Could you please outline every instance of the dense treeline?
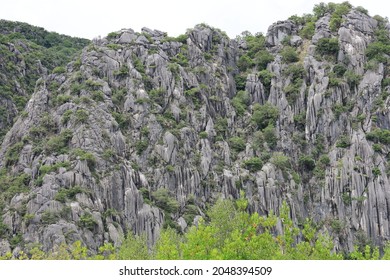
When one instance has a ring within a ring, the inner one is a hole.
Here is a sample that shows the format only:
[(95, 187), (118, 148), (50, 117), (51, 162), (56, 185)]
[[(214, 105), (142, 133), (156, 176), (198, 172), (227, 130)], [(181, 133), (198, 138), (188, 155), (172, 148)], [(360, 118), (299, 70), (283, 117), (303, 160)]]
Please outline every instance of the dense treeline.
[[(386, 246), (381, 257), (378, 248), (367, 245), (363, 247), (355, 246), (355, 251), (347, 255), (335, 252), (331, 238), (326, 234), (321, 233), (310, 220), (306, 220), (302, 227), (296, 227), (292, 222), (288, 205), (284, 203), (279, 217), (271, 213), (268, 217), (260, 216), (256, 213), (249, 214), (246, 209), (248, 204), (245, 199), (240, 199), (234, 202), (230, 200), (218, 200), (214, 206), (208, 211), (206, 219), (200, 219), (196, 226), (192, 226), (186, 233), (182, 234), (171, 228), (164, 229), (155, 245), (149, 248), (146, 236), (136, 236), (129, 234), (120, 247), (116, 249), (110, 242), (99, 248), (98, 253), (93, 255), (88, 254), (88, 249), (78, 241), (70, 246), (64, 244), (56, 248), (54, 252), (44, 253), (37, 244), (24, 251), (19, 251), (18, 255), (13, 257), (10, 252), (1, 259), (91, 259), (95, 260), (134, 259), (145, 259), (172, 260), (176, 259), (219, 260), (241, 260), (260, 259), (291, 260), (340, 260), (344, 259), (363, 260), (390, 259), (390, 246)], [(275, 234), (277, 223), (283, 230), (283, 234)]]

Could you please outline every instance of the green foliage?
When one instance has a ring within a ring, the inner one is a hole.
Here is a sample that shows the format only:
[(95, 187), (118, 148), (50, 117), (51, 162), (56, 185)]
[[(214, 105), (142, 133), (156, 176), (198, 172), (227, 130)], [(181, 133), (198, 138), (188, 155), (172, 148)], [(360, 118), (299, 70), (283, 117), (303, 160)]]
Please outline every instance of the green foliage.
[(73, 135), (72, 131), (69, 129), (64, 129), (58, 136), (54, 136), (52, 137), (46, 142), (45, 147), (45, 152), (48, 153), (64, 154), (68, 152), (68, 148), (71, 138), (72, 140)]
[(41, 220), (43, 224), (47, 225), (54, 224), (59, 221), (59, 217), (60, 218), (58, 213), (47, 210), (48, 211), (43, 212), (41, 216)]
[(243, 54), (238, 60), (237, 65), (240, 71), (244, 71), (243, 72), (252, 67), (256, 64), (254, 62), (247, 54)]
[(315, 32), (315, 22), (311, 21), (310, 21), (306, 23), (304, 27), (300, 30), (299, 35), (304, 38), (310, 40), (311, 40)]
[(315, 168), (316, 164), (314, 159), (310, 156), (308, 155), (304, 155), (299, 158), (298, 162), (301, 168), (307, 171), (311, 171)]
[(348, 70), (347, 69), (344, 65), (340, 64), (336, 64), (333, 68), (333, 72), (338, 78), (343, 77), (344, 73)]
[(390, 130), (378, 128), (377, 128), (375, 129), (374, 129), (370, 132), (366, 133), (366, 137), (367, 139), (376, 143), (381, 143), (385, 145), (389, 145), (390, 143)]
[(258, 157), (254, 157), (244, 161), (243, 164), (244, 168), (245, 168), (253, 172), (260, 171), (263, 165), (263, 164), (262, 160)]
[[(240, 56), (237, 65), (239, 69), (243, 72), (251, 68), (256, 67), (260, 71), (266, 69), (268, 64), (275, 58), (266, 50), (265, 43), (265, 37), (260, 33), (253, 35), (248, 32), (242, 32), (242, 38), (237, 39), (242, 39), (246, 42), (248, 49), (246, 53)], [(242, 90), (242, 88), (239, 89)]]
[(291, 166), (289, 157), (288, 157), (282, 154), (284, 153), (279, 152), (275, 152), (272, 156), (270, 160), (270, 162), (276, 166), (278, 168), (282, 170), (286, 170), (290, 168)]
[(58, 66), (53, 69), (53, 74), (61, 74), (66, 72), (66, 71), (65, 67), (61, 66)]
[(237, 74), (234, 77), (235, 82), (237, 91), (244, 90), (245, 90), (246, 85), (247, 77), (245, 74), (241, 73)]
[(374, 42), (373, 42), (368, 45), (365, 51), (366, 56), (368, 60), (375, 60), (379, 62), (386, 62), (387, 60), (385, 56), (383, 55), (389, 55), (390, 53), (390, 46), (385, 44), (385, 43), (378, 41)]
[(229, 142), (231, 149), (232, 149), (236, 152), (240, 152), (245, 150), (246, 146), (246, 142), (240, 137), (236, 136), (229, 138)]
[(347, 70), (344, 74), (344, 78), (345, 78), (348, 84), (351, 88), (356, 87), (359, 83), (362, 77), (354, 72), (350, 70)]
[(269, 91), (270, 91), (272, 79), (275, 75), (271, 72), (268, 70), (263, 70), (259, 72), (258, 75), (263, 85), (269, 93)]
[(131, 232), (128, 232), (127, 236), (125, 240), (119, 250), (118, 255), (118, 259), (123, 260), (146, 260), (154, 258), (149, 254), (149, 252), (147, 243), (147, 239), (146, 235), (136, 236)]
[(20, 153), (24, 146), (23, 142), (17, 142), (8, 149), (5, 155), (5, 166), (7, 166), (8, 167), (17, 163), (19, 159)]
[(90, 152), (77, 148), (72, 151), (72, 156), (77, 158), (78, 160), (82, 161), (86, 161), (88, 166), (90, 169), (94, 169), (96, 163), (96, 159), (94, 155)]
[(347, 136), (343, 135), (341, 136), (340, 136), (336, 144), (336, 147), (341, 148), (348, 148), (351, 144), (350, 138)]
[[(329, 26), (331, 31), (335, 32), (339, 29), (341, 24), (343, 21), (342, 16), (347, 14), (350, 10), (352, 7), (352, 5), (347, 2), (344, 2), (340, 4), (335, 4), (335, 9), (331, 17)], [(331, 3), (327, 4), (330, 5)]]
[(112, 115), (115, 119), (121, 129), (125, 129), (129, 126), (131, 121), (130, 119), (130, 115), (122, 113), (116, 112), (112, 112)]
[(117, 39), (115, 38), (119, 37), (120, 34), (116, 32), (110, 32), (111, 33), (108, 33), (107, 38), (108, 40)]
[(328, 55), (333, 56), (337, 55), (339, 50), (339, 46), (338, 39), (336, 38), (322, 38), (318, 40), (316, 47), (316, 52), (320, 55)]
[(267, 143), (269, 147), (270, 148), (272, 149), (276, 147), (277, 143), (277, 136), (275, 127), (271, 124), (270, 124), (265, 128), (263, 129), (263, 133), (264, 139)]
[(239, 116), (242, 116), (247, 110), (247, 106), (248, 106), (250, 102), (250, 98), (249, 94), (245, 91), (239, 91), (236, 95), (232, 100), (232, 104), (236, 111)]
[(128, 76), (129, 74), (129, 69), (127, 65), (122, 65), (118, 70), (113, 73), (114, 75), (115, 76), (119, 78), (123, 78), (122, 79)]
[(159, 238), (156, 243), (155, 248), (156, 253), (155, 258), (161, 260), (178, 260), (181, 258), (180, 245), (180, 237), (175, 230), (174, 230), (170, 228), (165, 229), (167, 230), (162, 231)]
[(166, 90), (162, 88), (156, 88), (149, 91), (149, 96), (151, 100), (161, 106), (164, 106), (165, 102), (165, 100)]
[(176, 56), (171, 59), (172, 61), (173, 62), (178, 64), (183, 67), (188, 67), (189, 65), (189, 63), (187, 55), (186, 56), (187, 52), (186, 49), (181, 49), (181, 53), (180, 51)]
[(217, 136), (217, 141), (223, 140), (224, 136), (225, 138), (228, 131), (228, 123), (226, 118), (217, 118), (214, 128), (216, 132)]
[(68, 200), (69, 200), (73, 201), (78, 193), (86, 193), (87, 191), (83, 188), (79, 186), (73, 186), (75, 187), (65, 188), (61, 188), (56, 194), (54, 199), (60, 202), (64, 203)]
[(168, 189), (163, 188), (159, 188), (159, 189), (151, 193), (151, 197), (154, 202), (156, 206), (162, 209), (168, 213), (175, 213), (177, 212), (179, 208), (179, 204), (169, 191)]
[(75, 113), (75, 119), (77, 123), (86, 123), (89, 117), (89, 112), (87, 110), (83, 109), (78, 109)]
[(290, 46), (285, 46), (281, 52), (282, 60), (285, 63), (292, 63), (297, 62), (299, 61), (299, 57), (295, 49), (296, 48), (294, 48)]
[(93, 231), (97, 223), (91, 214), (87, 213), (84, 213), (80, 218), (79, 222), (79, 226), (87, 229)]
[(207, 139), (208, 135), (209, 134), (205, 131), (203, 131), (199, 133), (199, 137), (202, 139)]
[(277, 122), (276, 121), (279, 116), (279, 111), (277, 107), (269, 103), (267, 103), (263, 105), (257, 104), (255, 104), (253, 108), (252, 122), (257, 125), (259, 129), (263, 129), (267, 127), (267, 126), (271, 124), (273, 125)]
[(378, 167), (374, 167), (372, 170), (373, 175), (376, 177), (380, 176), (381, 174), (381, 172), (379, 168)]
[(138, 155), (142, 154), (142, 152), (146, 150), (149, 144), (150, 143), (146, 140), (140, 140), (136, 142), (135, 147)]
[(3, 222), (1, 218), (0, 220), (0, 238), (6, 238), (6, 237), (8, 233), (9, 229)]

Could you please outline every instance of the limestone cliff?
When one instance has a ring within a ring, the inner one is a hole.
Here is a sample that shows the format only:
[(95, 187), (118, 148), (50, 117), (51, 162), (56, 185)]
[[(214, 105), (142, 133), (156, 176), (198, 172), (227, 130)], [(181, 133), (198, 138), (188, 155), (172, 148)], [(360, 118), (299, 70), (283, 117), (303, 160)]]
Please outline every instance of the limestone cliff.
[(363, 10), (348, 6), (342, 13), (329, 9), (310, 17), (296, 17), (273, 24), (265, 35), (245, 33), (232, 41), (221, 31), (203, 24), (196, 26), (177, 38), (168, 37), (166, 33), (145, 28), (140, 33), (127, 29), (111, 33), (105, 38), (95, 40), (83, 50), (80, 56), (60, 71), (43, 76), (37, 81), (35, 90), (25, 109), (3, 140), (0, 151), (2, 221), (0, 225), (1, 251), (15, 250), (30, 243), (41, 243), (47, 251), (61, 244), (81, 240), (93, 251), (107, 241), (119, 245), (126, 232), (146, 233), (151, 243), (156, 239), (162, 226), (170, 226), (182, 231), (195, 222), (218, 197), (237, 198), (243, 189), (249, 202), (249, 210), (265, 215), (272, 211), (278, 214), (283, 201), (289, 204), (293, 220), (299, 225), (309, 217), (323, 230), (331, 234), (338, 250), (351, 250), (354, 244), (372, 242), (379, 246), (390, 237), (390, 192), (388, 158), (390, 139), (388, 59), (390, 52), (381, 45), (389, 41), (389, 24), (381, 17), (370, 18)]

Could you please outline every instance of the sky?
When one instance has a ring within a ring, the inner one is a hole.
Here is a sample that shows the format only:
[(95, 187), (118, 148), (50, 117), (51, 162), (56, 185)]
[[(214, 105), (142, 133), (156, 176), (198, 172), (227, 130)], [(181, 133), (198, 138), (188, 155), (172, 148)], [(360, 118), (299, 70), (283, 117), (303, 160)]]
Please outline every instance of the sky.
[[(265, 34), (272, 23), (286, 19), (292, 15), (301, 15), (305, 13), (311, 13), (315, 4), (328, 1), (320, 0), (204, 0), (185, 1), (175, 0), (96, 0), (92, 1), (82, 0), (0, 0), (0, 19), (24, 22), (63, 34), (90, 39), (100, 36), (105, 36), (109, 33), (124, 28), (132, 28), (135, 32), (140, 31), (142, 27), (146, 27), (166, 32), (171, 36), (177, 36), (186, 32), (186, 30), (200, 23), (204, 23), (225, 31), (232, 39), (244, 31), (254, 33), (261, 32)], [(349, 0), (353, 6), (361, 6), (367, 9), (372, 16), (377, 14), (388, 18), (390, 14), (390, 2), (382, 0)], [(334, 0), (330, 2), (340, 3), (344, 1)]]

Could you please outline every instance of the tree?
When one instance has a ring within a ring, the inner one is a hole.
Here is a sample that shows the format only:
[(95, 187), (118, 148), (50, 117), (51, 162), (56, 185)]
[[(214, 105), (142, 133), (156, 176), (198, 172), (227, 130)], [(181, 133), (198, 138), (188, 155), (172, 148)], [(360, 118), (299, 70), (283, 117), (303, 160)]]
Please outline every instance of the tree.
[(145, 260), (152, 259), (153, 257), (149, 252), (148, 246), (147, 243), (147, 238), (145, 234), (143, 235), (137, 236), (135, 235), (131, 232), (129, 232), (126, 238), (122, 244), (119, 250), (118, 255), (118, 259), (123, 260)]

